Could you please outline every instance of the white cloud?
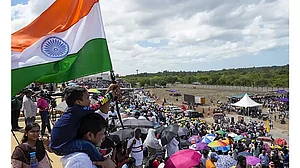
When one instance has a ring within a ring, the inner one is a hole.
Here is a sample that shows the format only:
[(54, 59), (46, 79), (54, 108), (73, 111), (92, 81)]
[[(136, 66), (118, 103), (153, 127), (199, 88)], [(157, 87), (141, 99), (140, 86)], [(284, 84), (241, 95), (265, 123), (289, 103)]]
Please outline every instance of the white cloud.
[[(178, 0), (165, 0), (157, 1), (135, 0), (126, 1), (112, 0), (102, 0), (100, 2), (104, 24), (110, 52), (116, 73), (124, 74), (135, 73), (137, 68), (141, 72), (154, 72), (168, 69), (173, 70), (186, 70), (187, 65), (192, 62), (202, 62), (211, 63), (217, 60), (228, 59), (249, 54), (256, 54), (264, 50), (271, 50), (281, 46), (289, 46), (289, 9), (287, 0), (252, 0), (244, 1), (236, 0), (230, 1), (216, 0), (212, 1), (202, 0), (197, 1), (193, 0), (188, 0), (184, 1)], [(12, 20), (12, 32), (16, 31), (29, 23), (55, 1), (53, 0), (29, 0), (28, 4), (12, 6), (11, 12)], [(155, 47), (142, 47), (136, 43), (139, 41), (147, 41), (154, 44)], [(167, 41), (167, 45), (156, 47), (163, 41)]]

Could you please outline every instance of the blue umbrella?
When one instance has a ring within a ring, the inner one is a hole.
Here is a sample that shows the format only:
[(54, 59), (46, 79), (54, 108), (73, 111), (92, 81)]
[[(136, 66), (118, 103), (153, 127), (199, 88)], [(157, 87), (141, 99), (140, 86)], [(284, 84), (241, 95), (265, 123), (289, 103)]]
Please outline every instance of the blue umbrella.
[(197, 143), (201, 142), (209, 144), (211, 142), (215, 139), (215, 135), (213, 134), (208, 134), (206, 135), (199, 140), (198, 141)]
[(225, 152), (226, 152), (230, 150), (230, 145), (228, 145), (224, 147), (218, 147), (214, 148), (216, 152), (217, 151), (222, 150), (220, 151)]

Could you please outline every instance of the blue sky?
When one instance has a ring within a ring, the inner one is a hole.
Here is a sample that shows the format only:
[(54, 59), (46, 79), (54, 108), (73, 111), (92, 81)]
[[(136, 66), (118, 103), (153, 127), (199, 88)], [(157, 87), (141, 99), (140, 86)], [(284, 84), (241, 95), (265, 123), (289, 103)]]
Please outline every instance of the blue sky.
[(11, 2), (11, 6), (13, 6), (19, 4), (27, 4), (28, 2), (28, 0), (12, 0)]
[[(137, 68), (141, 72), (156, 72), (166, 70), (175, 70), (190, 71), (245, 67), (283, 65), (289, 64), (289, 1), (283, 0), (250, 0), (244, 1), (236, 0), (228, 1), (216, 0), (212, 1), (202, 0), (171, 1), (167, 0), (155, 1), (147, 1), (133, 0), (129, 1), (109, 0), (100, 0), (100, 4), (102, 16), (110, 53), (115, 72), (123, 75), (136, 73)], [(16, 31), (25, 26), (31, 22), (52, 4), (55, 0), (13, 0), (11, 9), (12, 13), (11, 20), (12, 26), (12, 32)]]

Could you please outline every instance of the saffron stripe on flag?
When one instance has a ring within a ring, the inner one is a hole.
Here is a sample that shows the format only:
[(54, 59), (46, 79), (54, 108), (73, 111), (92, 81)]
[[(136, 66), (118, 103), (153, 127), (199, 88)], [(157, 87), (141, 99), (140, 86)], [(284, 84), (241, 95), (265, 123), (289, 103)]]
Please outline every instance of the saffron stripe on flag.
[(38, 41), (42, 37), (48, 35), (57, 33), (62, 32), (67, 30), (85, 16), (89, 14), (90, 11), (94, 5), (99, 5), (98, 0), (56, 0), (52, 5), (37, 18), (27, 26), (12, 34), (11, 43), (11, 51), (21, 52)]
[(88, 41), (95, 38), (105, 38), (105, 34), (100, 13), (100, 5), (94, 5), (88, 15), (84, 17), (66, 31), (46, 36), (39, 39), (36, 43), (29, 47), (21, 53), (14, 52), (11, 57), (12, 61), (11, 68), (14, 69), (41, 64), (58, 61), (62, 59), (61, 57), (56, 58), (48, 57), (41, 51), (41, 47), (43, 43), (47, 38), (55, 36), (65, 41), (70, 46), (68, 54), (73, 54), (78, 52), (84, 45)]

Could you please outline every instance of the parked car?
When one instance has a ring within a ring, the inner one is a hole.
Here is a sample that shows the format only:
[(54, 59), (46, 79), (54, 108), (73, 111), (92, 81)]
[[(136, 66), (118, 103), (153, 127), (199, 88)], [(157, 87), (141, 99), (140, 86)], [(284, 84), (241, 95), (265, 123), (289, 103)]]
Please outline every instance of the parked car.
[(190, 118), (195, 118), (204, 117), (203, 113), (197, 112), (199, 111), (191, 110), (186, 110), (186, 112)]
[(184, 111), (182, 109), (177, 107), (178, 108), (175, 108), (171, 109), (171, 113), (177, 113), (175, 114), (181, 113)]

